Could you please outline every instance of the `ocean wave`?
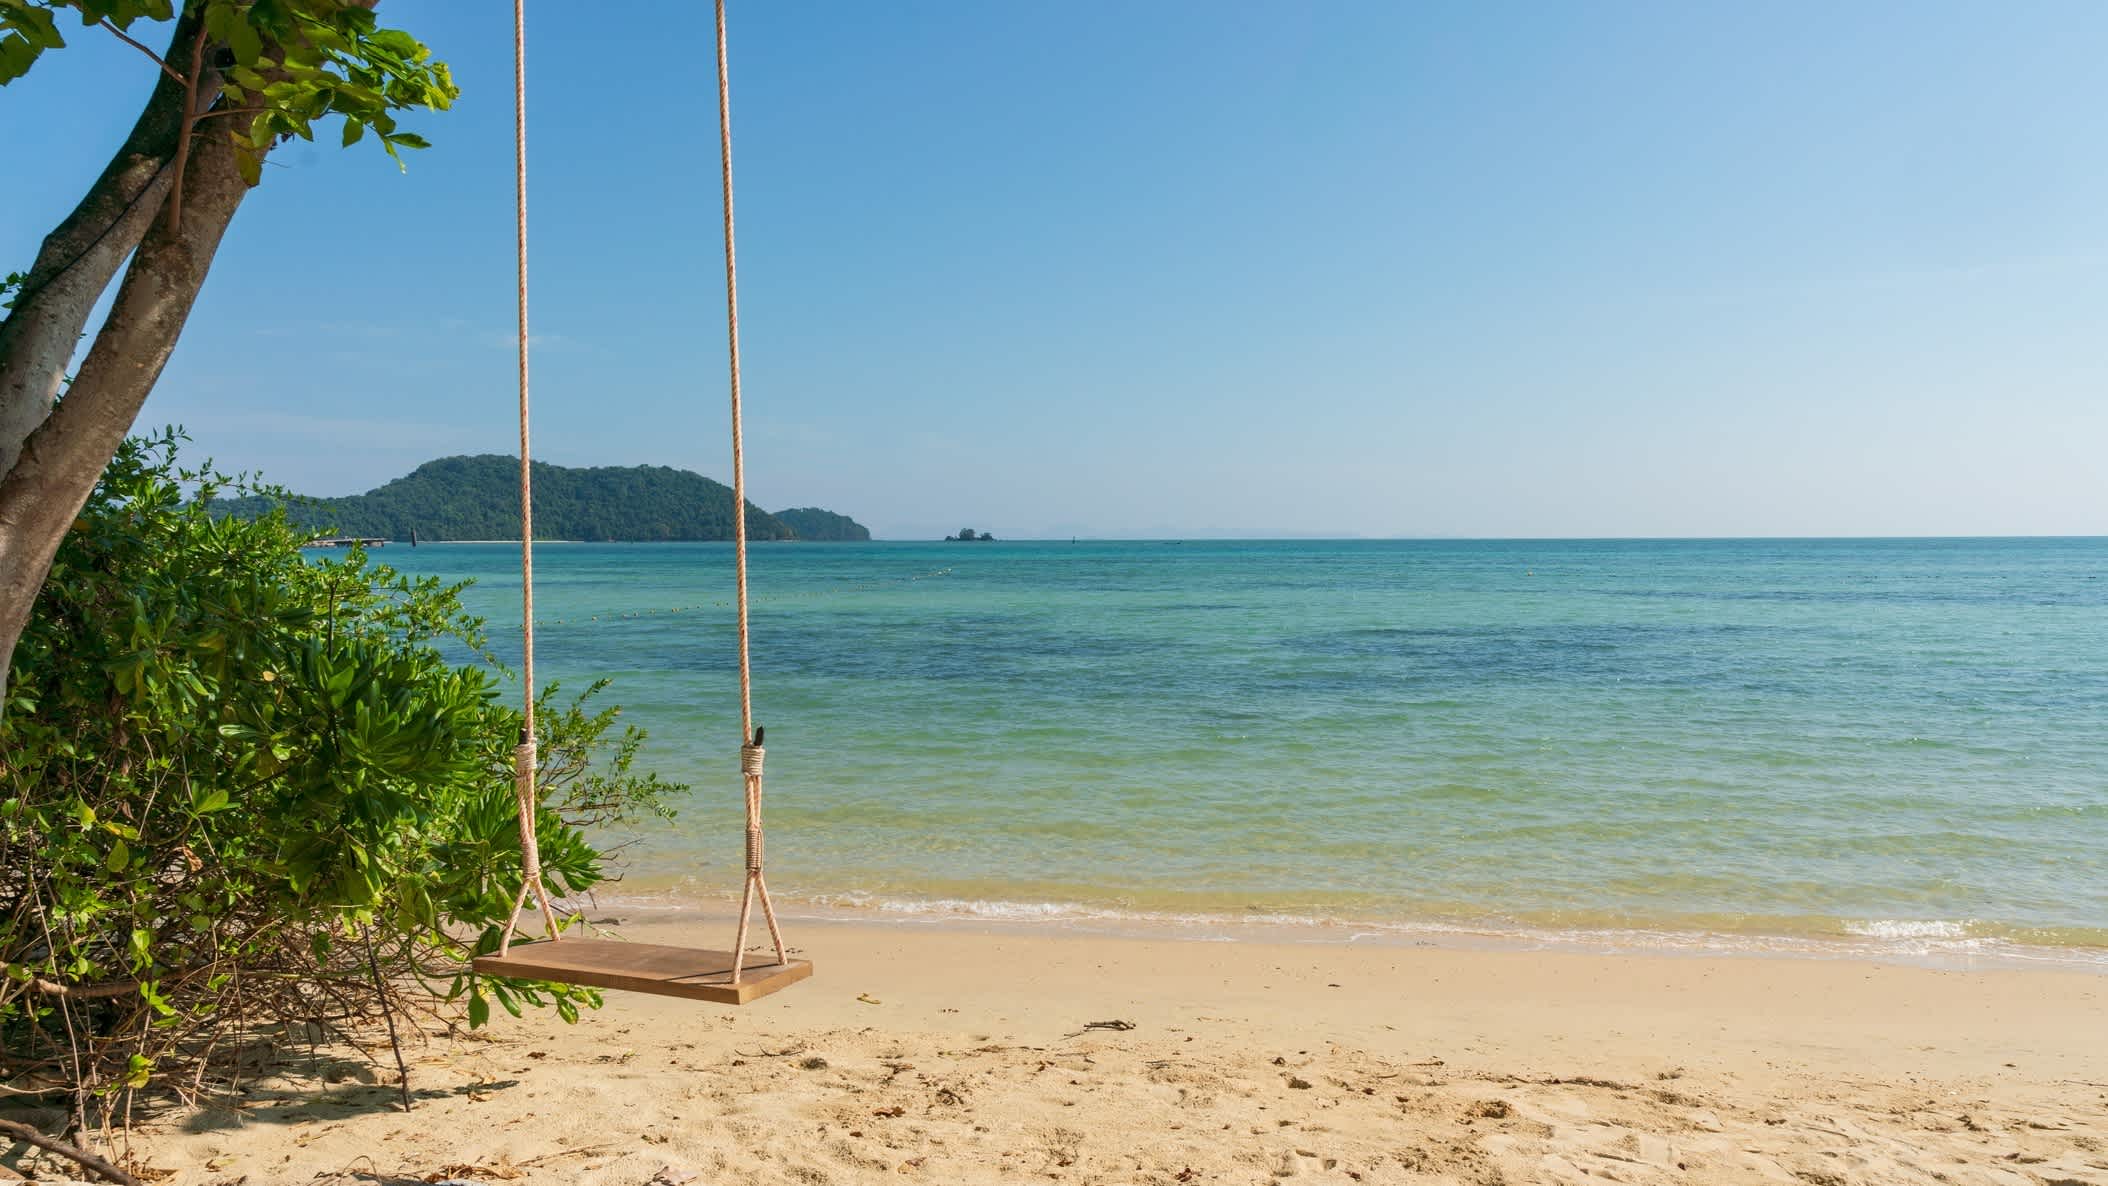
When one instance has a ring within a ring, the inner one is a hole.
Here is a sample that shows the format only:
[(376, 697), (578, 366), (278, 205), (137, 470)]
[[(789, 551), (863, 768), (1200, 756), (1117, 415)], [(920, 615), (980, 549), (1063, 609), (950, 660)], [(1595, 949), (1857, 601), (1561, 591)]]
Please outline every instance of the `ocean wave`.
[[(2108, 946), (2054, 941), (2036, 934), (2010, 935), (1975, 920), (1862, 919), (1833, 922), (1807, 933), (1580, 922), (1557, 926), (1490, 920), (1377, 919), (1250, 909), (1239, 913), (1155, 910), (1074, 902), (990, 898), (893, 896), (861, 891), (809, 895), (778, 903), (779, 912), (817, 920), (876, 922), (929, 926), (960, 924), (1037, 928), (1220, 942), (1250, 941), (1317, 944), (1381, 944), (1709, 956), (1772, 956), (1887, 960), (1949, 967), (2000, 965), (2062, 967), (2108, 973)], [(716, 910), (736, 901), (730, 894), (688, 895), (676, 892), (599, 899), (599, 905), (652, 912)]]

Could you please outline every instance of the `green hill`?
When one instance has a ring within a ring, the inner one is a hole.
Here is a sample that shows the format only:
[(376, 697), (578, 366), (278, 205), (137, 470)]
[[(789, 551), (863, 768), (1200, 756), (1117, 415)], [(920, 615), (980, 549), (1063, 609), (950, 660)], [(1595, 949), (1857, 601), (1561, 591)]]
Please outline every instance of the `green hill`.
[[(729, 540), (733, 534), (733, 495), (729, 487), (692, 472), (659, 466), (572, 468), (537, 462), (534, 466), (535, 528), (536, 538), (599, 541)], [(501, 455), (441, 457), (362, 495), (333, 498), (294, 498), (286, 507), (289, 519), (318, 532), (408, 540), (414, 530), (421, 541), (519, 538), (517, 459)], [(748, 502), (746, 512), (750, 540), (869, 539), (868, 531), (845, 516), (809, 509), (794, 513), (825, 530), (810, 536)], [(275, 504), (266, 499), (253, 497), (223, 500), (216, 509), (225, 514), (256, 516)]]
[(778, 512), (775, 517), (793, 529), (800, 540), (845, 542), (868, 541), (871, 537), (869, 530), (848, 516), (818, 508), (789, 508)]

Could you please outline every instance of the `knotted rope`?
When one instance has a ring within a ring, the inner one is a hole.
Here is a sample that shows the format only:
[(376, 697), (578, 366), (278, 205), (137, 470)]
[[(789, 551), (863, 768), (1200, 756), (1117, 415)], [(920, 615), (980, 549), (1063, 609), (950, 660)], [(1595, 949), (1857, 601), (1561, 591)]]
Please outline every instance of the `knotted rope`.
[(529, 398), (528, 253), (524, 32), (524, 0), (514, 0), (515, 140), (517, 299), (517, 355), (523, 630), (523, 725), (514, 760), (515, 788), (523, 862), (523, 880), (513, 911), (501, 936), (499, 954), (506, 953), (530, 890), (539, 904), (549, 939), (557, 936), (559, 926), (543, 881), (536, 828), (539, 800), (537, 781), (538, 755), (535, 715), (536, 706), (532, 503)]
[[(763, 772), (765, 749), (759, 744), (750, 744), (741, 747), (742, 770), (748, 789), (749, 804), (758, 809), (758, 798)], [(759, 875), (763, 861), (763, 837), (758, 818), (758, 810), (750, 810), (747, 831), (747, 868), (749, 873)]]
[(740, 351), (739, 346), (732, 161), (725, 0), (716, 0), (715, 10), (721, 174), (730, 390), (739, 681), (742, 733), (741, 761), (746, 801), (747, 862), (730, 979), (736, 985), (741, 978), (752, 903), (758, 894), (775, 947), (777, 964), (786, 963), (787, 955), (763, 876), (761, 807), (764, 751), (752, 712), (746, 508), (744, 478)]

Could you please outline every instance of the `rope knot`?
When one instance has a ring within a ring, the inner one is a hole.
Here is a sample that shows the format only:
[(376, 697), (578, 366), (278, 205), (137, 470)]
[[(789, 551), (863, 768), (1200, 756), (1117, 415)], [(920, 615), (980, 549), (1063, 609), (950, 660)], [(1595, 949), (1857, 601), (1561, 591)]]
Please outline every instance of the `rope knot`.
[(760, 778), (763, 774), (765, 748), (760, 745), (749, 744), (741, 746), (741, 762), (743, 773), (749, 777)]
[(514, 754), (514, 769), (516, 784), (521, 788), (531, 788), (534, 784), (537, 762), (537, 748), (533, 740), (526, 740), (516, 746)]

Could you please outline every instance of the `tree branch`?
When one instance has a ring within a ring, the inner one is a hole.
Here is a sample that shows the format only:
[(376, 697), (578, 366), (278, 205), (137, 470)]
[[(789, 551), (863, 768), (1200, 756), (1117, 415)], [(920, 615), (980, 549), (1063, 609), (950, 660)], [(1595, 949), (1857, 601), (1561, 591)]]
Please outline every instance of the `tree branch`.
[(143, 44), (129, 36), (112, 23), (108, 18), (101, 20), (100, 25), (122, 41), (138, 50), (156, 64), (162, 72), (179, 84), (186, 84), (186, 79), (165, 60)]
[(66, 1142), (46, 1135), (29, 1125), (0, 1118), (0, 1134), (69, 1159), (86, 1169), (120, 1186), (144, 1186), (139, 1179), (98, 1156)]
[(367, 926), (364, 931), (367, 958), (373, 985), (385, 1019), (391, 1047), (398, 1070), (400, 1101), (403, 1112), (409, 1113), (412, 1108), (407, 1066), (403, 1053), (391, 1001), (391, 990), (382, 975), (374, 946), (371, 927)]
[(231, 115), (254, 115), (269, 109), (261, 106), (238, 106), (236, 107), (218, 107), (198, 115), (192, 123), (197, 124), (212, 118)]
[(81, 1000), (114, 998), (137, 992), (141, 985), (136, 981), (109, 982), (85, 985), (70, 985), (34, 977), (29, 983), (31, 988), (46, 995)]
[(172, 236), (180, 234), (186, 168), (190, 154), (192, 138), (199, 115), (198, 97), (204, 66), (204, 50), (209, 27), (200, 20), (191, 49), (191, 60), (183, 98), (183, 110), (173, 163), (174, 180), (167, 204), (168, 230)]

